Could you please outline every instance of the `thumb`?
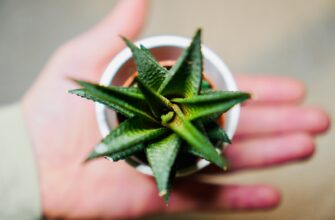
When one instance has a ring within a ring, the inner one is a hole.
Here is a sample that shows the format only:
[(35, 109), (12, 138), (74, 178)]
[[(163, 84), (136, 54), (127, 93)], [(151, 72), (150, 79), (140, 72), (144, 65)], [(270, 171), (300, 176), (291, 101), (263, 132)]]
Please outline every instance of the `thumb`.
[(78, 50), (90, 57), (95, 59), (99, 58), (99, 65), (105, 66), (117, 52), (123, 48), (124, 44), (119, 35), (127, 36), (127, 38), (134, 39), (142, 29), (144, 25), (146, 16), (148, 9), (148, 0), (119, 0), (113, 11), (109, 14), (100, 22), (90, 30), (70, 42), (70, 47), (78, 48)]

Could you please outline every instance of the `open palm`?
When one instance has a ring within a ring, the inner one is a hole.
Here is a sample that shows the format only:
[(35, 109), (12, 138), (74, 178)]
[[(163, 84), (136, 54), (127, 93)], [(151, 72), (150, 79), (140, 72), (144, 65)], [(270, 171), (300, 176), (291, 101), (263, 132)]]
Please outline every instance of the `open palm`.
[[(98, 159), (86, 164), (81, 163), (100, 139), (93, 104), (65, 93), (75, 86), (67, 78), (79, 78), (95, 82), (99, 81), (102, 72), (114, 55), (124, 46), (118, 35), (121, 34), (130, 38), (135, 38), (143, 25), (147, 9), (147, 1), (122, 0), (107, 18), (91, 30), (66, 44), (57, 51), (46, 66), (38, 79), (23, 99), (24, 114), (35, 152), (39, 169), (42, 203), (44, 214), (51, 217), (92, 218), (138, 217), (150, 214), (168, 212), (168, 213), (197, 210), (245, 209), (270, 208), (276, 206), (280, 200), (280, 195), (276, 189), (271, 186), (261, 185), (223, 185), (206, 185), (188, 178), (178, 179), (171, 196), (169, 208), (165, 206), (163, 200), (159, 198), (153, 178), (141, 174), (123, 162), (111, 163), (103, 159)], [(304, 89), (300, 83), (292, 79), (276, 77), (255, 77), (239, 76), (237, 80), (241, 90), (248, 91), (254, 95), (254, 100), (246, 104), (242, 109), (240, 124), (233, 144), (228, 147), (225, 153), (231, 163), (232, 171), (251, 168), (262, 167), (303, 159), (312, 155), (314, 150), (313, 135), (325, 131), (328, 126), (328, 117), (323, 111), (315, 108), (303, 107), (298, 105), (304, 95)]]

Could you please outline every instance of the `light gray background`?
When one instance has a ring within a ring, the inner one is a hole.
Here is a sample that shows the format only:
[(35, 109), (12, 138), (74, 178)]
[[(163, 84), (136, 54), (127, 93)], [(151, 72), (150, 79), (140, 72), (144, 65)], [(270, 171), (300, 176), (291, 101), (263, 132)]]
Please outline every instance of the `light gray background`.
[[(148, 22), (142, 36), (161, 34), (176, 34), (190, 36), (198, 26), (204, 28), (204, 40), (207, 45), (215, 50), (235, 73), (249, 73), (281, 74), (297, 77), (306, 83), (309, 93), (305, 103), (312, 105), (321, 105), (334, 115), (335, 107), (334, 89), (335, 75), (335, 0), (317, 0), (313, 1), (299, 0), (209, 0), (205, 1), (197, 0), (154, 0), (152, 4)], [(19, 99), (33, 81), (53, 51), (63, 42), (84, 31), (101, 19), (114, 5), (116, 1), (108, 0), (60, 0), (54, 1), (48, 0), (0, 0), (0, 104), (12, 102)], [(299, 191), (299, 184), (303, 184), (310, 188), (310, 192), (300, 192), (299, 197), (288, 194), (284, 189), (284, 202), (274, 213), (290, 212), (293, 219), (318, 219), (317, 210), (314, 216), (305, 216), (295, 206), (313, 207), (313, 199), (313, 188), (318, 187), (329, 187), (329, 195), (334, 196), (335, 189), (321, 179), (325, 175), (334, 175), (334, 162), (335, 152), (333, 144), (335, 140), (333, 131), (318, 140), (319, 148), (314, 158), (307, 163), (224, 177), (224, 181), (235, 181), (247, 179), (254, 176), (255, 182), (263, 181), (285, 187), (288, 183)], [(260, 212), (247, 217), (253, 219), (270, 218), (272, 212)], [(278, 178), (265, 179), (257, 178), (258, 173), (273, 172)], [(297, 176), (291, 182), (287, 183), (281, 179), (285, 175)], [(318, 166), (323, 173), (309, 173), (307, 169)], [(325, 209), (335, 210), (335, 204), (325, 204)], [(227, 215), (225, 219), (241, 219), (233, 214)], [(210, 214), (214, 219), (223, 217), (219, 214)], [(203, 214), (199, 219), (204, 218)]]

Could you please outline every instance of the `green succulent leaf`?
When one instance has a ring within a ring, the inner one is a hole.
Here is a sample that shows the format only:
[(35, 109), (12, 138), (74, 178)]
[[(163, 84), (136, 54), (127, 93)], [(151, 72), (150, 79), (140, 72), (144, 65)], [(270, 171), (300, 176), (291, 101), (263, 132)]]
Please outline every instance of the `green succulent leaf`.
[(167, 126), (165, 125), (167, 124), (172, 120), (175, 115), (175, 112), (171, 111), (168, 112), (168, 113), (161, 115), (161, 122), (163, 126)]
[(197, 120), (193, 122), (193, 123), (198, 130), (207, 137), (207, 132), (205, 128), (204, 124), (201, 120)]
[(145, 46), (141, 45), (140, 44), (140, 49), (147, 54), (147, 56), (151, 57), (153, 60), (156, 60), (153, 56), (149, 49), (148, 50)]
[(228, 91), (213, 91), (213, 90), (200, 95), (199, 95), (188, 98), (173, 98), (172, 101), (177, 103), (186, 104), (205, 104), (213, 102), (218, 101), (222, 102), (236, 99), (243, 98), (247, 99), (250, 98), (250, 94), (244, 92)]
[(151, 53), (149, 56), (148, 51), (139, 48), (127, 39), (123, 37), (123, 39), (129, 48), (130, 48), (138, 70), (138, 78), (139, 78), (149, 86), (152, 90), (157, 91), (163, 81), (168, 73), (168, 70), (160, 65), (152, 56)]
[(209, 122), (204, 123), (205, 130), (207, 131), (207, 134), (210, 140), (215, 143), (216, 142), (227, 143), (231, 144), (231, 141), (224, 129), (219, 126), (219, 124), (212, 120), (208, 121)]
[(136, 153), (141, 151), (145, 149), (145, 146), (142, 142), (141, 144), (137, 144), (129, 147), (126, 149), (119, 152), (117, 152), (110, 154), (104, 157), (115, 162), (119, 160), (122, 160), (127, 158), (135, 154)]
[(136, 115), (153, 121), (157, 120), (149, 113), (150, 111), (148, 106), (143, 96), (137, 89), (133, 88), (119, 87), (113, 86), (107, 87), (92, 83), (83, 81), (75, 81), (84, 88), (72, 90), (68, 92), (90, 100), (101, 103), (113, 109), (118, 112), (127, 117), (132, 117)]
[(210, 116), (214, 114), (220, 114), (225, 112), (237, 104), (241, 103), (250, 98), (250, 94), (242, 92), (218, 91), (210, 92), (205, 94), (194, 96), (190, 98), (176, 98), (172, 99), (173, 102), (178, 103), (182, 110), (188, 120), (193, 120)]
[[(205, 131), (206, 135), (213, 145), (214, 146), (222, 151), (223, 143), (227, 143), (231, 144), (231, 141), (224, 129), (221, 128), (215, 121), (211, 120), (205, 122), (197, 120), (195, 122), (197, 126), (201, 131)], [(194, 148), (189, 145), (186, 145), (182, 147), (186, 152), (190, 153), (196, 156), (204, 158), (204, 157), (201, 152)], [(199, 127), (200, 124), (200, 129)]]
[(207, 138), (190, 122), (181, 118), (178, 115), (169, 125), (169, 127), (183, 139), (192, 147), (194, 151), (198, 153), (197, 155), (213, 163), (219, 167), (221, 168), (225, 168), (227, 166), (226, 162), (220, 155), (216, 150), (215, 148)]
[(201, 30), (198, 30), (192, 40), (190, 45), (184, 52), (177, 61), (175, 65), (169, 70), (169, 73), (159, 89), (159, 92), (164, 95), (170, 96), (183, 97), (191, 97), (199, 93), (202, 79), (202, 73), (203, 67), (202, 63), (201, 42)]
[(201, 85), (201, 92), (203, 92), (211, 89), (212, 88), (209, 82), (205, 80), (202, 80)]
[(160, 118), (161, 114), (165, 111), (163, 110), (172, 109), (171, 105), (172, 105), (169, 100), (162, 96), (160, 94), (153, 90), (147, 85), (139, 78), (137, 78), (137, 84), (139, 88), (144, 96), (146, 101), (150, 108), (152, 112), (156, 117), (156, 118)]
[(152, 143), (146, 148), (146, 152), (147, 158), (152, 169), (157, 185), (159, 191), (159, 195), (165, 197), (165, 202), (168, 202), (169, 193), (171, 184), (171, 181), (174, 177), (171, 172), (181, 144), (181, 139), (175, 134), (171, 134), (154, 143)]
[[(97, 157), (106, 156), (112, 157), (111, 155), (116, 154), (122, 156), (129, 154), (129, 148), (144, 142), (149, 141), (162, 135), (168, 132), (168, 129), (161, 127), (155, 123), (151, 122), (135, 116), (135, 117), (128, 119), (120, 124), (118, 127), (111, 131), (111, 133), (102, 140), (101, 143), (96, 146), (87, 159), (89, 160)], [(132, 150), (136, 151), (138, 149), (138, 145)]]

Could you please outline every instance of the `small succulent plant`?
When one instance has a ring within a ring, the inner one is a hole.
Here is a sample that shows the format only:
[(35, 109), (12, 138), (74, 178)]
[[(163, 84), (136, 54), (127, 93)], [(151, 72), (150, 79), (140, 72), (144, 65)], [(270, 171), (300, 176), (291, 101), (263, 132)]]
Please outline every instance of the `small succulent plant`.
[(217, 121), (220, 116), (234, 106), (250, 98), (248, 93), (233, 91), (217, 91), (213, 90), (210, 83), (203, 78), (203, 65), (201, 49), (201, 31), (198, 30), (189, 45), (171, 68), (165, 68), (158, 63), (148, 49), (141, 44), (139, 48), (127, 39), (123, 38), (125, 42), (131, 51), (137, 67), (138, 74), (131, 86), (127, 87), (109, 86), (104, 86), (84, 81), (75, 80), (82, 88), (69, 91), (69, 92), (93, 101), (101, 103), (114, 110), (120, 115), (119, 126), (110, 132), (93, 150), (87, 160), (102, 157), (115, 161), (121, 160), (133, 156), (140, 158), (151, 167), (156, 181), (160, 196), (164, 197), (167, 204), (172, 182), (178, 169), (189, 166), (202, 158), (223, 169), (227, 169), (228, 163), (220, 153), (224, 142), (230, 143), (230, 139)]

